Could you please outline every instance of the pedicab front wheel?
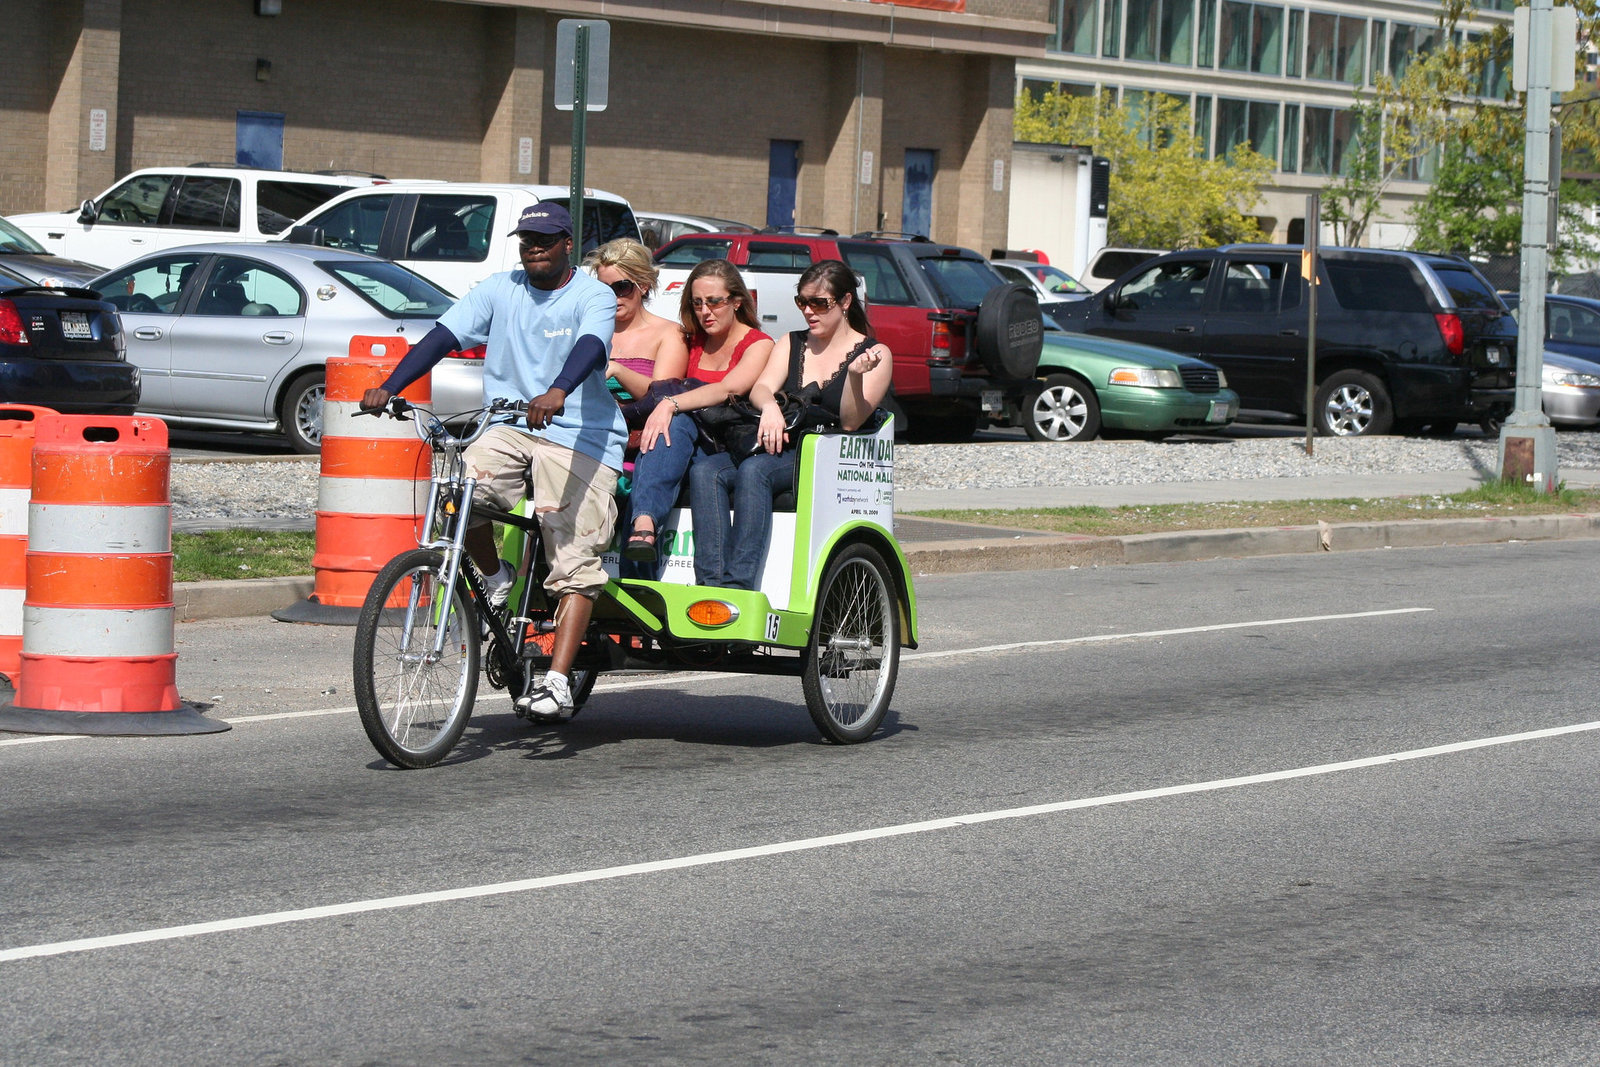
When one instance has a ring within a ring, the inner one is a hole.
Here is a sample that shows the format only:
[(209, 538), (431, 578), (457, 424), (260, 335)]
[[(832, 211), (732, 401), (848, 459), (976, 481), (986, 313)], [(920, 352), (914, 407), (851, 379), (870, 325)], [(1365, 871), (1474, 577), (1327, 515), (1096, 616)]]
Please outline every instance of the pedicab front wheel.
[(452, 749), (465, 729), (475, 700), (479, 668), (480, 642), (476, 612), (457, 586), (443, 590), (443, 557), (437, 552), (414, 550), (393, 558), (376, 576), (360, 613), (354, 643), (354, 690), (361, 722), (372, 744), (385, 759), (402, 768), (418, 768), (435, 765)]
[(809, 713), (826, 741), (842, 744), (862, 742), (873, 734), (886, 714), (895, 684), (900, 649), (898, 605), (892, 581), (881, 554), (866, 544), (855, 544), (844, 549), (831, 563), (821, 584), (810, 642), (807, 646), (801, 679)]

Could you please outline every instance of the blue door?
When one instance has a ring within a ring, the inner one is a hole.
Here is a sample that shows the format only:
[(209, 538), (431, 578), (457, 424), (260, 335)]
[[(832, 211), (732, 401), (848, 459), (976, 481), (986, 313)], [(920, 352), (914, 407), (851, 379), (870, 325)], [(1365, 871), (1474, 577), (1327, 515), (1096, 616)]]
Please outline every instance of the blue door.
[(936, 151), (924, 149), (907, 149), (905, 153), (902, 222), (902, 231), (925, 236), (931, 236), (933, 178), (936, 170)]
[(769, 152), (769, 172), (766, 226), (791, 229), (795, 223), (796, 192), (801, 142), (788, 140), (771, 140)]
[(236, 112), (236, 161), (238, 165), (277, 170), (283, 168), (283, 138), (284, 114), (241, 110)]

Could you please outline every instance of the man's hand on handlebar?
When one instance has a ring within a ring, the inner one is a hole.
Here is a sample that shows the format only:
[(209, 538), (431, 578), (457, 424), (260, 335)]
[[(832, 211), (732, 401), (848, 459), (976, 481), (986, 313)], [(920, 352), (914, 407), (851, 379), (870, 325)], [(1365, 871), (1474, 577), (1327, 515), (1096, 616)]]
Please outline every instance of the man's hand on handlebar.
[(566, 395), (564, 390), (553, 388), (528, 402), (526, 419), (528, 427), (536, 430), (548, 427), (556, 416), (563, 412)]
[(377, 414), (386, 408), (391, 398), (391, 394), (385, 389), (378, 387), (366, 389), (359, 404), (361, 413)]

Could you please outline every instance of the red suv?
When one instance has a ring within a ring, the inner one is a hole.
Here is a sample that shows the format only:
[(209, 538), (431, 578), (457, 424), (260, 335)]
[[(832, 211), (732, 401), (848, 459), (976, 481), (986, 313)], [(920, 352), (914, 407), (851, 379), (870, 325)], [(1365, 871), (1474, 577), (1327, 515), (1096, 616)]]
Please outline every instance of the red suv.
[(792, 301), (799, 275), (817, 261), (841, 259), (864, 281), (868, 316), (874, 335), (894, 353), (893, 389), (889, 406), (897, 411), (909, 440), (965, 441), (983, 420), (1012, 422), (1036, 383), (1035, 372), (1043, 344), (1043, 322), (1035, 295), (1028, 285), (1007, 282), (984, 257), (969, 249), (905, 235), (858, 234), (843, 238), (831, 229), (781, 232), (696, 234), (681, 237), (661, 247), (655, 257), (662, 279), (650, 310), (676, 320), (683, 285), (692, 266), (706, 259), (726, 258), (738, 268), (754, 298), (763, 329), (776, 337), (806, 325)]

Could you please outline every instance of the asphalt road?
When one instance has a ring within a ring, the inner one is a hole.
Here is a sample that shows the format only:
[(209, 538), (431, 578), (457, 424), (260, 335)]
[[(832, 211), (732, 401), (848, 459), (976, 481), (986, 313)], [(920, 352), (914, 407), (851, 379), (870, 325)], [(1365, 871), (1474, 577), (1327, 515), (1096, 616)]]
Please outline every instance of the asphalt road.
[(604, 680), (585, 713), (564, 728), (527, 728), (489, 700), (453, 761), (429, 771), (398, 772), (377, 761), (349, 708), (349, 632), (246, 620), (180, 626), (179, 688), (235, 722), (230, 733), (193, 738), (36, 740), (0, 735), (0, 1063), (256, 1064), (661, 1063), (1527, 1064), (1594, 1063), (1600, 984), (1593, 581), (1600, 543), (1577, 541), (920, 579), (923, 646), (903, 663), (892, 719), (872, 743), (842, 749), (819, 743), (794, 680), (706, 675)]

